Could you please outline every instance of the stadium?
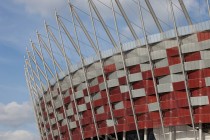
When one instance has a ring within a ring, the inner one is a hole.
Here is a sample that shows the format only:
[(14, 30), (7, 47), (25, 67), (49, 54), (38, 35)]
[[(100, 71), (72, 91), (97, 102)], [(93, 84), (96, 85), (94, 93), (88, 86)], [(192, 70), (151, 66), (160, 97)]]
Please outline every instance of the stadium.
[[(136, 7), (135, 14), (131, 17), (123, 4), (123, 0), (110, 0), (109, 6), (113, 24), (113, 28), (110, 27), (105, 19), (103, 9), (96, 3), (100, 0), (85, 0), (84, 4), (89, 8), (89, 14), (85, 17), (78, 13), (79, 9), (72, 1), (67, 3), (72, 18), (71, 25), (66, 23), (64, 18), (55, 11), (55, 15), (57, 26), (57, 36), (51, 26), (45, 22), (45, 28), (47, 35), (43, 36), (37, 31), (37, 37), (38, 43), (31, 41), (25, 57), (25, 74), (27, 83), (34, 106), (34, 110), (40, 134), (40, 139), (45, 140), (210, 140), (210, 34), (209, 5), (207, 0), (205, 13), (207, 18), (198, 22), (193, 22), (193, 11), (189, 12), (183, 0), (167, 0), (168, 15), (171, 19), (169, 30), (165, 29), (151, 0), (131, 0)], [(156, 27), (157, 33), (149, 33), (144, 10), (146, 9), (154, 23), (150, 24)], [(175, 7), (179, 7), (183, 15), (185, 21), (185, 25), (179, 26), (177, 20)], [(129, 34), (124, 35), (121, 31), (122, 23), (122, 19), (127, 27)], [(105, 35), (110, 44), (103, 43), (103, 37)], [(128, 41), (121, 38), (127, 36), (134, 39)], [(133, 18), (138, 18), (139, 22), (134, 23)], [(101, 49), (103, 45), (112, 47)], [(142, 29), (136, 29), (137, 23)], [(83, 20), (89, 17), (89, 22)], [(68, 50), (67, 45), (73, 47)], [(81, 40), (87, 43), (88, 48)]]

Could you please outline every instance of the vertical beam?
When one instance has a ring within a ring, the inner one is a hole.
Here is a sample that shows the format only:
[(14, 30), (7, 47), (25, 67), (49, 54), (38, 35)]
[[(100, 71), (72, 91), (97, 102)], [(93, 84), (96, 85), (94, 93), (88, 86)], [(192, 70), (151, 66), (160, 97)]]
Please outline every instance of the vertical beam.
[(121, 4), (119, 0), (115, 0), (116, 3), (123, 17), (126, 22), (126, 23), (130, 30), (135, 40), (138, 40), (138, 37), (133, 27), (130, 22), (128, 17)]
[[(40, 77), (38, 70), (37, 71), (37, 73), (34, 72), (32, 66), (31, 65), (31, 61), (30, 60), (31, 58), (36, 66), (36, 68), (38, 67), (37, 66), (35, 62), (32, 58), (29, 52), (27, 52), (28, 56), (28, 60), (26, 60), (26, 66), (29, 66), (29, 68), (27, 67), (28, 70), (30, 67), (32, 75), (31, 79), (34, 83), (35, 85), (36, 81), (35, 83), (35, 78), (34, 78), (36, 75), (36, 79), (37, 78), (39, 82), (41, 87), (43, 88), (42, 85), (43, 85), (41, 80)], [(47, 113), (47, 120), (50, 121), (49, 116), (48, 110), (46, 111)], [(38, 90), (38, 86), (36, 84), (36, 91), (38, 91), (42, 92), (44, 90)], [(43, 121), (44, 119), (43, 111), (41, 108), (41, 113), (43, 117)], [(44, 103), (46, 103), (45, 98), (44, 96), (43, 101), (44, 99)], [(38, 95), (37, 93), (39, 100), (40, 98), (39, 94), (40, 94), (39, 92)], [(50, 126), (50, 130), (52, 134), (52, 129)], [(46, 109), (47, 109), (47, 108), (46, 104), (44, 104)], [(40, 101), (39, 103), (40, 108), (41, 106)]]
[(151, 46), (150, 48), (149, 44), (146, 31), (145, 24), (143, 16), (143, 14), (140, 0), (138, 0), (139, 14), (141, 23), (143, 30), (143, 32), (145, 40), (145, 44), (147, 49), (147, 53), (149, 58), (150, 68), (152, 76), (153, 83), (155, 91), (157, 101), (158, 107), (158, 109), (160, 117), (161, 126), (164, 138), (166, 140), (165, 131), (163, 120), (163, 117), (162, 112), (160, 106), (160, 101), (158, 92), (157, 87), (157, 85), (154, 73), (154, 67), (151, 56)]
[(133, 96), (131, 92), (131, 88), (128, 77), (128, 72), (125, 62), (125, 57), (123, 52), (122, 43), (119, 33), (119, 29), (117, 20), (114, 7), (113, 2), (113, 0), (111, 0), (112, 10), (112, 14), (113, 12), (115, 26), (118, 39), (119, 46), (121, 58), (122, 59), (123, 67), (125, 74), (126, 82), (128, 87), (129, 97), (130, 99), (132, 112), (134, 119), (135, 126), (138, 140), (140, 140), (140, 137), (138, 123), (137, 118), (134, 106), (133, 97)]
[[(48, 88), (50, 95), (52, 104), (53, 112), (55, 116), (56, 123), (58, 128), (59, 134), (59, 138), (62, 139), (61, 135), (61, 131), (59, 127), (59, 123), (57, 119), (57, 113), (55, 109), (54, 99), (53, 99), (52, 95), (52, 91), (50, 81), (48, 76), (47, 73), (47, 68), (44, 62), (45, 62), (45, 59), (43, 55), (41, 43), (39, 38), (37, 34), (37, 37), (39, 44), (40, 49), (40, 53), (44, 67), (44, 74), (47, 79), (46, 78), (48, 86), (49, 90)], [(54, 137), (53, 133), (52, 132), (52, 137)], [(50, 68), (48, 71), (51, 71)], [(34, 48), (33, 46), (32, 48)], [(38, 32), (37, 33), (38, 35)]]
[(123, 132), (123, 139), (121, 140), (126, 140), (126, 132)]
[(147, 140), (147, 129), (144, 129), (144, 140)]
[[(27, 55), (28, 54), (29, 61), (28, 59), (28, 64), (31, 70), (33, 70), (33, 68), (32, 68), (30, 59), (32, 59), (33, 62), (36, 66), (36, 75), (34, 75), (34, 72), (33, 74), (33, 78), (32, 81), (33, 79), (35, 83), (34, 76), (38, 76), (37, 77), (38, 81), (39, 81), (40, 85), (41, 86), (43, 90), (41, 91), (44, 91), (43, 84), (40, 77), (39, 71), (41, 71), (41, 69), (38, 69), (39, 67), (36, 61), (36, 59), (34, 53), (33, 47), (32, 48), (33, 55), (32, 57), (28, 51)], [(47, 114), (47, 119), (50, 125), (50, 130), (53, 140), (54, 140), (52, 128), (49, 116), (49, 114), (46, 104), (46, 100), (44, 94), (43, 97), (45, 107)], [(47, 81), (47, 77), (44, 76), (46, 75), (42, 75), (46, 78), (45, 80)], [(31, 41), (31, 46), (33, 46), (33, 43)], [(40, 107), (41, 107), (40, 101), (39, 103)], [(43, 118), (44, 116), (42, 112)], [(43, 74), (43, 72), (40, 73)]]
[(97, 139), (99, 140), (100, 138), (99, 139), (99, 134), (97, 124), (95, 115), (94, 110), (94, 108), (92, 102), (92, 98), (91, 98), (89, 86), (90, 86), (88, 81), (87, 78), (87, 70), (85, 66), (84, 59), (83, 55), (82, 54), (80, 45), (78, 36), (77, 31), (77, 30), (74, 18), (73, 12), (71, 8), (70, 7), (70, 11), (72, 19), (74, 29), (74, 33), (76, 37), (76, 41), (77, 41), (76, 43), (78, 47), (79, 51), (79, 53), (78, 54), (82, 63), (83, 75), (85, 79), (85, 82), (87, 90), (88, 96), (89, 98), (91, 111), (93, 118), (94, 125), (96, 133)]
[[(63, 111), (64, 109), (64, 116), (67, 122), (67, 126), (68, 132), (70, 139), (70, 140), (72, 139), (70, 130), (70, 126), (69, 121), (67, 115), (67, 114), (64, 103), (62, 93), (62, 91), (59, 79), (58, 72), (56, 68), (57, 67), (59, 66), (56, 64), (56, 60), (54, 56), (54, 54), (52, 48), (51, 42), (49, 37), (49, 33), (47, 29), (48, 28), (46, 22), (43, 24), (45, 24), (45, 28), (47, 35), (48, 40), (48, 44), (51, 56), (51, 60), (53, 63), (53, 67), (54, 71), (56, 74), (56, 80), (58, 85), (59, 95), (61, 100)], [(62, 72), (61, 69), (60, 72)]]
[[(37, 34), (40, 44), (42, 44), (43, 48), (46, 50), (50, 57), (51, 58), (53, 58), (53, 54), (52, 54), (50, 49), (49, 49), (47, 45), (41, 37), (40, 34)], [(55, 62), (54, 60), (55, 64), (60, 71), (62, 71), (62, 69), (58, 62), (55, 60)], [(49, 34), (48, 35), (49, 37)], [(41, 53), (42, 53), (42, 52), (41, 51)]]
[[(42, 127), (40, 126), (41, 122), (39, 116), (39, 112), (38, 114), (37, 109), (38, 111), (36, 103), (34, 96), (32, 92), (32, 87), (31, 89), (32, 85), (31, 82), (29, 78), (29, 74), (27, 69), (25, 65), (24, 68), (25, 73), (24, 71), (25, 74), (25, 77), (28, 89), (30, 94), (31, 100), (33, 104), (34, 113), (36, 120), (37, 126), (39, 130), (40, 134), (40, 138), (42, 139), (43, 138), (44, 140), (42, 133), (43, 132), (44, 134)], [(47, 132), (45, 127), (45, 135), (46, 133), (47, 135), (46, 131)], [(47, 139), (48, 140), (48, 136)], [(43, 120), (44, 122), (44, 119)]]
[(71, 11), (80, 25), (80, 26), (85, 34), (91, 45), (95, 52), (97, 52), (97, 48), (91, 37), (88, 32), (82, 21), (78, 15), (72, 4), (69, 2), (69, 8), (71, 8)]
[(202, 125), (202, 123), (199, 123), (199, 140), (203, 140)]
[(175, 33), (178, 47), (179, 54), (181, 62), (182, 68), (182, 72), (185, 78), (184, 82), (187, 95), (187, 98), (189, 107), (191, 122), (193, 128), (195, 140), (197, 139), (196, 131), (195, 126), (193, 114), (193, 111), (190, 98), (190, 92), (188, 88), (187, 82), (187, 78), (184, 66), (184, 59), (182, 55), (181, 45), (181, 41), (180, 40), (178, 31), (176, 22), (175, 18), (175, 14), (174, 13), (172, 0), (169, 0), (171, 15), (173, 20), (174, 28)]
[(210, 9), (209, 0), (206, 0), (208, 11), (210, 17)]
[(151, 5), (149, 0), (145, 0), (145, 2), (152, 16), (159, 31), (161, 34), (163, 31), (163, 30), (159, 21), (155, 13), (153, 7), (152, 9), (152, 5)]
[(189, 25), (192, 25), (192, 22), (188, 12), (183, 1), (184, 0), (178, 0), (182, 9), (186, 19)]
[[(90, 1), (88, 1), (89, 7), (89, 11), (91, 20), (92, 26), (94, 33), (94, 37), (96, 41), (97, 49), (96, 54), (98, 55), (101, 68), (103, 78), (105, 86), (106, 95), (108, 100), (109, 110), (110, 110), (111, 118), (114, 124), (114, 128), (115, 138), (118, 139), (117, 131), (116, 129), (116, 125), (113, 112), (112, 105), (111, 103), (108, 85), (106, 78), (105, 72), (104, 69), (104, 61), (103, 61), (100, 49), (99, 44), (98, 38), (96, 32), (95, 24), (93, 16), (93, 11), (92, 13), (91, 5)], [(108, 139), (108, 137), (109, 136), (105, 135), (105, 139)]]
[(88, 1), (91, 5), (91, 6), (96, 14), (102, 25), (109, 38), (111, 42), (114, 47), (117, 47), (117, 45), (115, 41), (108, 28), (105, 22), (99, 12), (96, 6), (93, 2), (92, 0), (88, 0)]
[(62, 44), (61, 46), (62, 50), (65, 60), (66, 65), (68, 72), (68, 76), (69, 74), (68, 79), (69, 77), (70, 86), (73, 97), (74, 105), (75, 105), (76, 113), (78, 117), (79, 126), (82, 138), (83, 139), (84, 139), (83, 132), (83, 130), (81, 126), (81, 122), (78, 110), (78, 107), (75, 96), (75, 92), (72, 79), (73, 79), (73, 77), (71, 73), (71, 68), (69, 64), (68, 65), (68, 60), (66, 52), (64, 46), (64, 44), (62, 36), (59, 22), (58, 16), (55, 11), (56, 20), (59, 31), (59, 34)]
[[(49, 34), (55, 43), (57, 47), (60, 51), (62, 54), (63, 56), (64, 54), (63, 55), (64, 52), (62, 50), (62, 48), (60, 44), (55, 36), (50, 28), (47, 26), (47, 30)], [(71, 65), (71, 63), (70, 59), (67, 59), (69, 65)]]

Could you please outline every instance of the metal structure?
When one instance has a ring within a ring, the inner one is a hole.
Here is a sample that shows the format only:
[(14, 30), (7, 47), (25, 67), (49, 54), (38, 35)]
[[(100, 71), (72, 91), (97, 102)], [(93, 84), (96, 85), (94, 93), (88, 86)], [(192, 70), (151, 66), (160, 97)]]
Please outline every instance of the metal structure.
[[(204, 21), (194, 24), (183, 0), (178, 1), (189, 26), (177, 27), (175, 7), (179, 7), (171, 0), (166, 0), (172, 21), (171, 29), (165, 32), (155, 11), (150, 0), (132, 0), (136, 7), (135, 15), (131, 18), (126, 9), (120, 0), (109, 0), (110, 5), (97, 0), (111, 10), (114, 26), (109, 28), (108, 23), (110, 19), (106, 20), (98, 7), (96, 0), (85, 0), (88, 7), (89, 13), (86, 13), (90, 20), (87, 27), (83, 18), (78, 11), (78, 7), (74, 5), (73, 1), (68, 0), (68, 4), (71, 17), (71, 25), (65, 24), (64, 18), (55, 12), (58, 36), (53, 32), (53, 28), (45, 22), (46, 37), (37, 32), (37, 37), (38, 43), (30, 42), (31, 49), (27, 49), (27, 55), (25, 58), (25, 75), (27, 84), (34, 106), (34, 110), (40, 134), (42, 140), (176, 140), (210, 140), (210, 39), (210, 21)], [(104, 30), (103, 35), (107, 36), (113, 48), (111, 50), (101, 51), (100, 36), (96, 26), (99, 22)], [(146, 18), (144, 14), (145, 9), (153, 19), (155, 25), (158, 29), (160, 33), (152, 35), (148, 33), (146, 25)], [(133, 38), (132, 42), (123, 43), (122, 36), (126, 36), (121, 31), (122, 25), (116, 16), (120, 16), (124, 20), (131, 35), (129, 38)], [(80, 37), (88, 39), (87, 42), (96, 55), (86, 59), (83, 49), (86, 45), (81, 41)], [(74, 64), (72, 57), (73, 49), (81, 62)], [(133, 25), (140, 27), (143, 33), (142, 38), (135, 29)], [(131, 20), (137, 18), (141, 22), (137, 25)], [(208, 4), (206, 11), (210, 10), (208, 0), (203, 0)], [(70, 26), (74, 30), (68, 30)]]

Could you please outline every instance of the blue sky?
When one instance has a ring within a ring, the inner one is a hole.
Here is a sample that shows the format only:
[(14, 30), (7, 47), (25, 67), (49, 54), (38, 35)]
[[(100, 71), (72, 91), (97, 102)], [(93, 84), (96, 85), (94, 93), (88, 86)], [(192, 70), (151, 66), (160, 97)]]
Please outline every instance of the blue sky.
[[(59, 12), (63, 12), (67, 9), (66, 0), (5, 0), (1, 1), (0, 8), (0, 140), (34, 140), (39, 139), (29, 96), (28, 91), (25, 80), (23, 67), (24, 63), (25, 48), (29, 46), (29, 38), (35, 39), (35, 33), (36, 29), (43, 31), (43, 22), (45, 18), (50, 23), (55, 24), (53, 15), (54, 13), (54, 8), (57, 8)], [(195, 22), (203, 21), (208, 19), (207, 12), (207, 8), (204, 0), (199, 3), (195, 0), (185, 0), (188, 9), (193, 15), (192, 19)], [(162, 15), (168, 11), (164, 11), (160, 4), (155, 4), (159, 14), (158, 16), (162, 18), (165, 22), (169, 24), (172, 22), (168, 20), (168, 15)], [(181, 12), (175, 8), (177, 15), (179, 15), (178, 24), (181, 25), (185, 25), (186, 21), (183, 17), (183, 13), (179, 13)], [(110, 21), (109, 23), (111, 14), (104, 7), (103, 17), (106, 17), (108, 24), (113, 25)], [(84, 9), (87, 8), (83, 3), (83, 0), (78, 0), (74, 3)], [(148, 27), (154, 25), (154, 23), (151, 23), (151, 18), (147, 17), (146, 20)], [(123, 23), (122, 26), (122, 30), (121, 30), (124, 34), (129, 35), (127, 27), (123, 27)], [(155, 33), (157, 29), (151, 27), (150, 31)], [(125, 6), (126, 2), (122, 0), (123, 5)], [(130, 16), (135, 22), (135, 17)], [(177, 4), (177, 0), (173, 1)], [(88, 27), (89, 22), (86, 22)], [(106, 0), (105, 3), (109, 3)], [(196, 8), (196, 14), (194, 12)], [(128, 5), (126, 8), (129, 9)], [(129, 12), (132, 14), (132, 11)]]

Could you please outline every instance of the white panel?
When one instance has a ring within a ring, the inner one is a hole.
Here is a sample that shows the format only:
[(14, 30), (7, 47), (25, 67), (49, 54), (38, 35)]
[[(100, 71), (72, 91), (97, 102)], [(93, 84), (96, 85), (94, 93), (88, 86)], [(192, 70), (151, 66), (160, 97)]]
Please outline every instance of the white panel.
[(113, 120), (106, 120), (106, 123), (108, 127), (113, 126), (115, 125), (113, 124), (115, 124)]
[(169, 66), (170, 72), (171, 73), (177, 73), (182, 72), (182, 64), (174, 64), (176, 65)]
[(166, 83), (168, 84), (160, 84), (156, 87), (158, 87), (158, 93), (162, 93), (169, 92), (173, 91), (173, 85), (170, 83)]
[(140, 81), (144, 78), (142, 78), (142, 74), (140, 73), (136, 73), (134, 74), (129, 74), (129, 81), (132, 82)]
[(77, 126), (76, 122), (71, 122), (69, 123), (70, 129), (78, 128), (77, 127)]
[(88, 110), (87, 109), (87, 108), (86, 104), (81, 104), (83, 105), (78, 105), (78, 111), (81, 112)]
[(109, 88), (119, 86), (119, 82), (118, 79), (111, 79), (113, 80), (108, 80), (107, 83)]
[(151, 53), (151, 56), (152, 60), (162, 59), (167, 57), (166, 50), (157, 50), (159, 51), (155, 51)]
[(150, 112), (159, 110), (159, 107), (157, 102), (153, 103), (148, 104), (148, 108)]
[(73, 109), (69, 109), (65, 112), (67, 112), (67, 116), (71, 116), (75, 114), (74, 113)]
[(133, 98), (142, 97), (146, 96), (145, 89), (138, 89), (136, 90), (132, 90), (132, 94)]
[(209, 101), (208, 96), (200, 96), (196, 97), (191, 97), (191, 102), (192, 106), (196, 106), (209, 105)]

